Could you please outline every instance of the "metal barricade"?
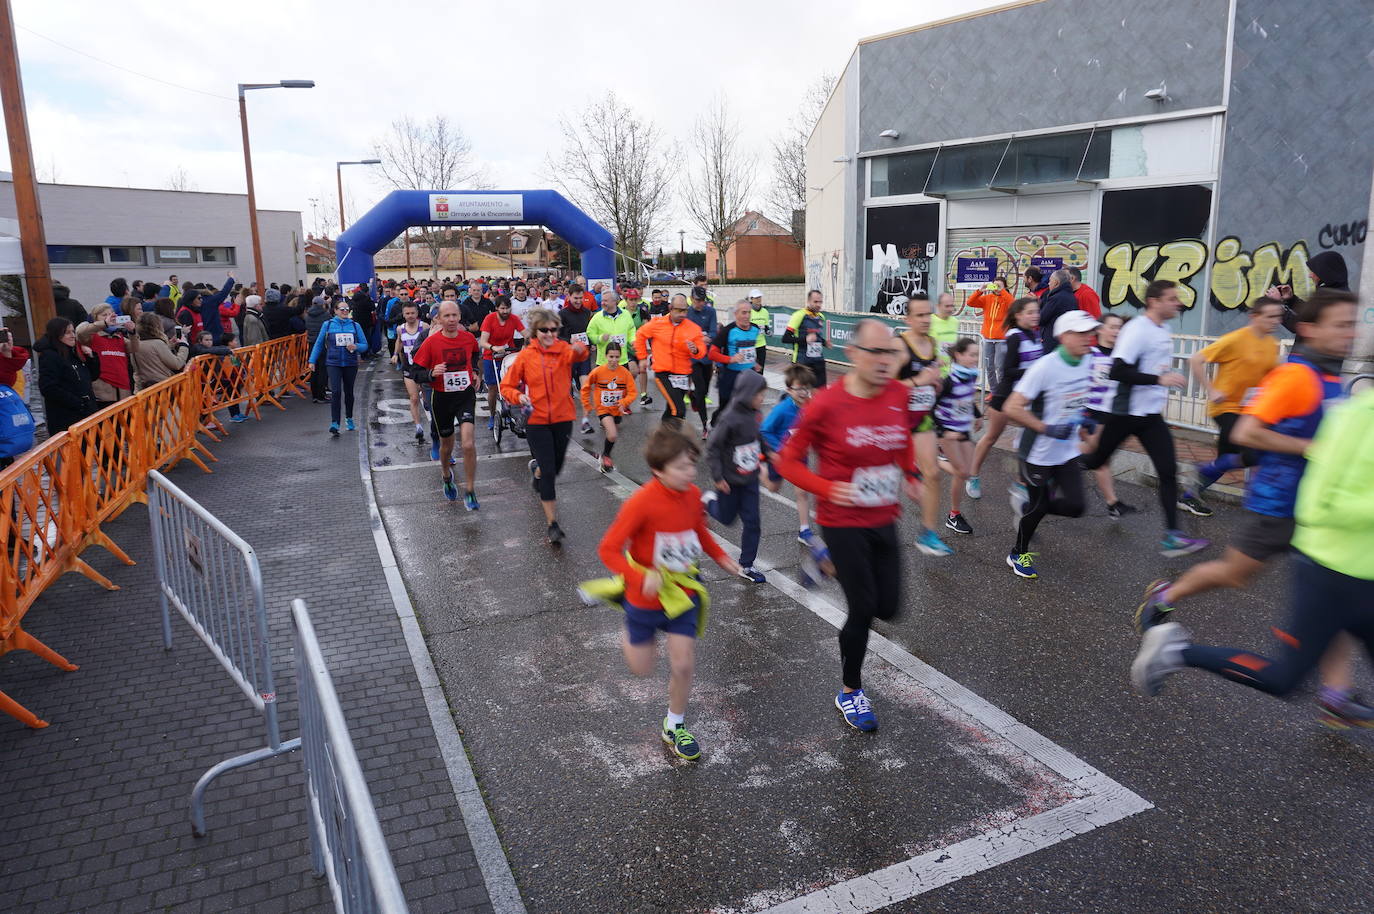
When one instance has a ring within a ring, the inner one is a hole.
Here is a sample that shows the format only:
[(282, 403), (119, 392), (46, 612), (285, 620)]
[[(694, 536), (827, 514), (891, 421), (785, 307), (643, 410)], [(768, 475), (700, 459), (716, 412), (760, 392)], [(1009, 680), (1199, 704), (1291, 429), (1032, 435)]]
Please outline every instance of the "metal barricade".
[(223, 523), (157, 471), (148, 472), (148, 502), (161, 604), (164, 646), (170, 650), (172, 643), (170, 606), (177, 609), (265, 720), (267, 746), (221, 761), (203, 773), (191, 794), (191, 816), (194, 835), (204, 836), (204, 794), (210, 783), (223, 773), (299, 748), (301, 739), (280, 741), (268, 628), (260, 568), (254, 549)]
[(329, 673), (304, 600), (297, 599), (292, 602), (297, 687), (299, 692), (301, 732), (314, 872), (328, 879), (336, 910), (344, 914), (407, 914), (407, 906)]

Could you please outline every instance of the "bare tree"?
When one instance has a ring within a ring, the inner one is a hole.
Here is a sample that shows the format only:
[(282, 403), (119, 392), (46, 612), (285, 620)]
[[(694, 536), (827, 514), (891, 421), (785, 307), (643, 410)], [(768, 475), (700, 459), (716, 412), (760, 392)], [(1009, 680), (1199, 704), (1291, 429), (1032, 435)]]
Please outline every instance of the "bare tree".
[[(373, 142), (374, 157), (381, 160), (376, 173), (382, 181), (393, 188), (416, 190), (456, 190), (468, 187), (478, 188), (486, 186), (485, 172), (475, 161), (470, 141), (462, 130), (441, 114), (418, 124), (408, 116), (393, 122), (385, 135)], [(431, 253), (432, 276), (438, 279), (443, 233), (425, 225), (420, 230), (420, 238)]]
[(339, 218), (336, 193), (330, 188), (321, 188), (309, 200), (312, 207), (312, 221), (311, 232), (314, 237), (321, 239), (333, 238), (338, 234)]
[[(671, 186), (680, 161), (654, 122), (643, 120), (610, 91), (578, 119), (559, 118), (565, 145), (557, 159), (550, 157), (546, 165), (549, 177), (569, 194), (573, 201), (614, 232), (619, 250), (637, 260), (662, 229), (669, 208)], [(626, 271), (635, 267), (625, 262)]]
[(46, 167), (41, 164), (35, 164), (35, 178), (38, 183), (50, 183), (55, 184), (61, 182), (61, 173), (58, 167), (55, 155), (50, 154), (48, 160)]
[(731, 115), (724, 97), (718, 97), (707, 112), (695, 121), (690, 140), (692, 164), (686, 180), (685, 201), (688, 212), (709, 243), (715, 246), (718, 260), (718, 274), (723, 281), (727, 278), (726, 255), (735, 242), (734, 227), (746, 211), (754, 186), (756, 163), (754, 157), (743, 151), (738, 124)]
[(781, 224), (790, 226), (793, 238), (798, 245), (804, 245), (804, 213), (807, 197), (805, 152), (807, 142), (837, 81), (833, 74), (823, 74), (807, 88), (797, 110), (779, 136), (772, 144), (773, 180), (766, 198), (766, 203), (773, 218)]
[(164, 188), (168, 190), (181, 192), (188, 191), (194, 191), (198, 188), (190, 178), (189, 174), (184, 167), (179, 165), (168, 177)]

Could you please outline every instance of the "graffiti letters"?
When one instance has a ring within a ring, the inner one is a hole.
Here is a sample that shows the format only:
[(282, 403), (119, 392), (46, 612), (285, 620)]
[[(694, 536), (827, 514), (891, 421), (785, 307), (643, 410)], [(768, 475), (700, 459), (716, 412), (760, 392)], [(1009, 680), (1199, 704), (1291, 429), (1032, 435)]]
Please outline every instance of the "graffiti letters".
[(986, 243), (951, 252), (946, 279), (946, 290), (953, 292), (955, 279), (953, 265), (959, 257), (970, 258), (995, 257), (997, 261), (997, 273), (1008, 280), (1010, 292), (1017, 296), (1030, 293), (1024, 288), (1023, 273), (1034, 257), (1053, 257), (1062, 259), (1064, 267), (1087, 267), (1088, 242), (1075, 238), (1050, 237), (1042, 233), (1027, 233), (1011, 238), (1009, 243)]
[[(1277, 242), (1269, 242), (1251, 251), (1245, 251), (1239, 238), (1230, 236), (1219, 240), (1213, 253), (1209, 299), (1214, 307), (1224, 310), (1240, 308), (1262, 295), (1273, 285), (1288, 284), (1299, 298), (1307, 298), (1315, 289), (1307, 267), (1308, 251), (1305, 241), (1299, 241), (1283, 251)], [(1207, 262), (1208, 250), (1206, 243), (1194, 237), (1164, 243), (1137, 246), (1130, 242), (1117, 243), (1104, 254), (1100, 271), (1105, 279), (1103, 297), (1108, 308), (1129, 303), (1143, 308), (1146, 287), (1152, 280), (1165, 279), (1177, 282), (1183, 307), (1188, 310), (1196, 305), (1198, 294), (1193, 282)]]
[(1196, 294), (1189, 280), (1205, 266), (1207, 257), (1207, 245), (1199, 239), (1179, 239), (1163, 244), (1142, 245), (1138, 250), (1132, 242), (1123, 242), (1112, 247), (1104, 254), (1102, 270), (1108, 281), (1106, 299), (1109, 307), (1128, 302), (1143, 307), (1146, 288), (1151, 281), (1158, 279), (1171, 280), (1179, 284), (1179, 296), (1185, 310), (1194, 307)]
[(1273, 285), (1290, 284), (1294, 295), (1301, 299), (1309, 298), (1315, 288), (1307, 267), (1308, 253), (1305, 241), (1298, 241), (1282, 254), (1277, 242), (1270, 242), (1257, 248), (1251, 253), (1243, 252), (1241, 241), (1233, 236), (1221, 240), (1216, 245), (1211, 281), (1211, 300), (1215, 306), (1224, 309), (1235, 309), (1262, 295)]
[(1355, 245), (1363, 244), (1366, 240), (1368, 228), (1368, 220), (1360, 220), (1338, 225), (1327, 224), (1319, 231), (1317, 240), (1320, 247), (1327, 249), (1338, 246)]

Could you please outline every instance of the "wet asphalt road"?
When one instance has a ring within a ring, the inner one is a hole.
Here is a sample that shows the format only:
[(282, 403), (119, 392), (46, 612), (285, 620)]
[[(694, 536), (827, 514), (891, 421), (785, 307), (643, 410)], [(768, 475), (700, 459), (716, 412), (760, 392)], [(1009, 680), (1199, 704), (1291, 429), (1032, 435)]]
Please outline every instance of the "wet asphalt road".
[[(666, 704), (666, 668), (641, 681), (627, 674), (618, 650), (620, 622), (610, 610), (583, 608), (571, 593), (578, 581), (603, 574), (594, 549), (626, 489), (572, 453), (559, 483), (560, 516), (570, 538), (560, 551), (546, 546), (521, 441), (507, 437), (500, 451), (479, 424), (478, 514), (441, 498), (436, 467), (401, 418), (404, 390), (393, 374), (380, 368), (363, 377), (378, 499), (431, 650), (527, 906), (532, 912), (758, 910), (1062, 802), (1074, 787), (1032, 761), (1002, 757), (943, 715), (893, 667), (873, 657), (865, 671), (883, 730), (869, 737), (846, 729), (831, 703), (839, 674), (834, 629), (775, 587), (750, 585), (709, 566), (705, 574), (715, 601), (688, 718), (706, 753), (696, 766), (671, 760), (655, 735)], [(1007, 457), (998, 454), (984, 470), (984, 498), (964, 507), (975, 535), (947, 534), (957, 554), (937, 560), (910, 550), (904, 559), (904, 616), (879, 630), (906, 650), (1154, 804), (1153, 808), (886, 908), (892, 911), (1149, 911), (1358, 912), (1374, 908), (1369, 823), (1374, 734), (1333, 734), (1315, 723), (1311, 690), (1283, 703), (1194, 671), (1176, 676), (1161, 697), (1146, 700), (1130, 692), (1125, 675), (1136, 645), (1129, 617), (1143, 585), (1193, 562), (1156, 555), (1161, 515), (1153, 491), (1126, 487), (1121, 495), (1144, 510), (1121, 524), (1110, 520), (1094, 492), (1084, 519), (1047, 519), (1038, 535), (1040, 580), (1017, 580), (1004, 565), (1010, 538)], [(1280, 561), (1244, 593), (1215, 593), (1193, 600), (1179, 615), (1201, 641), (1261, 648), (1283, 613), (1286, 567)], [(762, 565), (796, 577), (795, 509), (764, 498)], [(619, 470), (636, 483), (649, 476), (638, 451), (659, 410), (627, 419), (615, 455)], [(1221, 507), (1213, 518), (1187, 521), (1194, 531), (1224, 544), (1240, 514)], [(575, 432), (573, 447), (593, 448), (595, 439)], [(907, 509), (903, 538), (914, 536), (914, 511)]]

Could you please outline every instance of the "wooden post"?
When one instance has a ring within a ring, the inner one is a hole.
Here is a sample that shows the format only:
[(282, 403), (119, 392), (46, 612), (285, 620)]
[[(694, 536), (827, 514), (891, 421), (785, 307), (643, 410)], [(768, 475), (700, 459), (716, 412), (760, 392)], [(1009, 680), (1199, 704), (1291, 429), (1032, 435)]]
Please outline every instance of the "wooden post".
[(238, 97), (243, 150), (245, 163), (247, 198), (252, 248), (255, 271), (256, 293), (261, 295), (265, 287), (260, 238), (256, 208), (255, 193), (251, 162), (251, 156), (244, 87), (239, 85)]
[(49, 320), (56, 316), (41, 208), (38, 197), (18, 56), (15, 30), (10, 0), (0, 0), (0, 96), (7, 133), (28, 300), (34, 333), (42, 334)]

